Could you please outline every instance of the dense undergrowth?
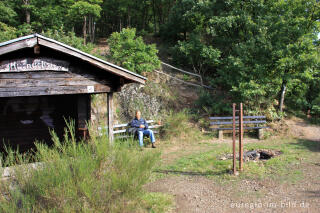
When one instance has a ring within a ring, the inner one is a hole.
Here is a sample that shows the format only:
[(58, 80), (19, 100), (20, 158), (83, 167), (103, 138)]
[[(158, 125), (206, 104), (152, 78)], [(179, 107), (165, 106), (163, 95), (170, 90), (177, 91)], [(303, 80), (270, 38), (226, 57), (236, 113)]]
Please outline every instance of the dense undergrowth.
[(30, 169), (25, 162), (29, 162), (30, 156), (20, 154), (11, 152), (11, 158), (4, 158), (5, 164), (22, 164), (19, 166), (12, 167), (14, 170), (14, 178), (0, 182), (1, 193), (0, 194), (0, 212), (145, 212), (149, 211), (154, 212), (164, 212), (171, 204), (171, 198), (167, 195), (155, 193), (147, 193), (141, 188), (148, 180), (152, 170), (159, 158), (160, 153), (154, 150), (148, 151), (140, 151), (135, 144), (129, 141), (125, 141), (121, 143), (117, 142), (111, 146), (106, 137), (97, 137), (92, 133), (89, 141), (77, 141), (74, 132), (73, 125), (68, 125), (64, 139), (60, 140), (53, 131), (52, 136), (55, 145), (52, 147), (39, 143), (36, 144), (37, 152), (33, 154), (33, 159), (39, 163), (36, 169)]

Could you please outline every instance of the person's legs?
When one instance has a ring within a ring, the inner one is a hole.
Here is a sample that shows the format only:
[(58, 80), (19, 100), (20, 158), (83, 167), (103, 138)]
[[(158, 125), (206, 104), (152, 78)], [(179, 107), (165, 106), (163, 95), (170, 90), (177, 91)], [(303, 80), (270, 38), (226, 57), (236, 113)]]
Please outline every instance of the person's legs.
[(155, 138), (154, 134), (152, 130), (149, 130), (150, 134), (149, 132), (150, 136), (151, 143), (155, 143)]
[(143, 147), (143, 139), (144, 131), (138, 131), (138, 135), (139, 143), (140, 147)]
[(144, 129), (143, 134), (149, 136), (151, 141), (151, 143), (155, 143), (155, 139), (153, 131), (149, 129), (146, 130), (145, 131)]

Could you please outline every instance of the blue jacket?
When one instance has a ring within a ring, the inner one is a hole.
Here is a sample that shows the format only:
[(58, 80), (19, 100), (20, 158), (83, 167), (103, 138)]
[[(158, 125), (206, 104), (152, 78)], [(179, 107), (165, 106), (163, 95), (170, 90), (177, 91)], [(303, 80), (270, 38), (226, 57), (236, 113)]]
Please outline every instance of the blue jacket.
[[(142, 131), (146, 129), (148, 129), (148, 125), (146, 121), (142, 118), (139, 119), (139, 120), (136, 118), (135, 118), (131, 121), (130, 126), (133, 127), (138, 128), (138, 131)], [(144, 128), (140, 128), (140, 125), (144, 125), (146, 127)]]

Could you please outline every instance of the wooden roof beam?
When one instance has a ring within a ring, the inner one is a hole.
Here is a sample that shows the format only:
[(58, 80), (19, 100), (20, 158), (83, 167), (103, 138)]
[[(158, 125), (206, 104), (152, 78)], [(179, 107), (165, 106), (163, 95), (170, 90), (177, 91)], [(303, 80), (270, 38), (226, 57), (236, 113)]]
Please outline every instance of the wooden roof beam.
[(60, 45), (47, 40), (43, 39), (39, 37), (37, 42), (41, 45), (48, 47), (57, 51), (62, 52), (71, 56), (77, 57), (78, 58), (95, 66), (108, 71), (114, 74), (122, 77), (131, 81), (133, 80), (142, 84), (145, 84), (145, 79), (143, 79), (118, 69), (109, 65), (96, 60), (80, 53), (72, 50)]
[(38, 44), (36, 43), (38, 42), (36, 37), (35, 37), (33, 38), (32, 38), (15, 42), (10, 44), (4, 45), (0, 47), (0, 55), (1, 55), (15, 51), (25, 48), (31, 48)]

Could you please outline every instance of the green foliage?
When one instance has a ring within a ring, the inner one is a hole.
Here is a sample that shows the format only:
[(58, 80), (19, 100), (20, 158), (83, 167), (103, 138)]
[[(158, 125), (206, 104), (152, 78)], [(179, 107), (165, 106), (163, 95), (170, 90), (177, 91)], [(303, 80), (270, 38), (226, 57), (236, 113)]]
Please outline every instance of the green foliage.
[(152, 33), (157, 33), (161, 25), (164, 24), (167, 19), (171, 7), (175, 4), (175, 0), (161, 0), (143, 1), (121, 0), (109, 0), (103, 2), (101, 15), (102, 18), (98, 20), (97, 25), (100, 29), (98, 33), (102, 36), (108, 35), (115, 31), (119, 32), (124, 28), (136, 28), (138, 32), (147, 33), (154, 32)]
[(43, 33), (43, 35), (71, 46), (84, 52), (88, 53), (92, 53), (93, 50), (95, 46), (91, 43), (87, 43), (85, 46), (83, 38), (80, 38), (76, 36), (74, 32), (65, 32), (61, 29), (59, 30), (48, 30), (48, 31)]
[(230, 0), (232, 1), (201, 1), (179, 0), (171, 11), (169, 17), (180, 17), (176, 18), (169, 18), (167, 26), (174, 26), (170, 36), (164, 32), (163, 37), (170, 37), (172, 41), (176, 43), (173, 56), (176, 61), (185, 66), (191, 66), (196, 70), (202, 70), (203, 77), (217, 90), (224, 91), (233, 102), (244, 102), (249, 111), (259, 112), (274, 108), (274, 100), (278, 98), (285, 85), (288, 89), (288, 93), (293, 88), (289, 85), (296, 81), (315, 78), (312, 73), (319, 60), (318, 50), (316, 48), (316, 42), (319, 31), (320, 3), (314, 0), (306, 0), (284, 1), (277, 0), (267, 1), (258, 0), (249, 2)]
[[(231, 113), (232, 113), (231, 104), (233, 103), (228, 102), (223, 95), (210, 93), (210, 92), (203, 89), (204, 90), (200, 90), (198, 99), (195, 103), (196, 109), (200, 110), (204, 112), (209, 115), (227, 115)], [(199, 111), (195, 113), (200, 113)]]
[[(286, 109), (290, 111), (294, 110), (311, 111), (317, 113), (317, 101), (318, 91), (312, 82), (318, 82), (319, 70), (319, 40), (318, 36), (320, 25), (320, 3), (316, 0), (294, 0), (290, 1), (276, 0), (265, 1), (261, 0), (246, 1), (172, 0), (137, 1), (125, 0), (9, 0), (0, 0), (0, 40), (3, 41), (36, 32), (51, 32), (46, 34), (87, 52), (91, 52), (91, 43), (87, 49), (76, 36), (89, 37), (91, 42), (95, 41), (96, 35), (102, 37), (118, 31), (110, 37), (111, 51), (111, 58), (120, 65), (130, 70), (140, 73), (150, 71), (159, 67), (156, 47), (145, 45), (141, 37), (135, 35), (149, 35), (153, 32), (155, 36), (160, 35), (167, 43), (162, 45), (167, 53), (171, 51), (174, 63), (201, 74), (205, 82), (222, 94), (222, 98), (212, 96), (212, 104), (206, 105), (206, 110), (216, 114), (226, 112), (224, 105), (216, 102), (244, 102), (248, 111), (256, 113), (269, 112), (273, 117), (277, 117), (276, 110), (281, 102), (277, 101), (283, 92)], [(55, 31), (62, 31), (67, 32), (62, 35), (55, 36)], [(60, 39), (67, 35), (70, 39)], [(30, 23), (26, 22), (29, 13)], [(136, 31), (124, 28), (136, 28)]]
[[(0, 207), (0, 212), (140, 212), (144, 209), (158, 209), (162, 213), (170, 203), (170, 198), (166, 198), (160, 195), (155, 194), (148, 198), (146, 193), (142, 190), (142, 186), (148, 181), (151, 171), (159, 157), (159, 152), (143, 152), (139, 151), (138, 146), (129, 148), (127, 143), (120, 144), (116, 141), (114, 147), (109, 144), (106, 137), (96, 137), (93, 131), (90, 135), (92, 136), (90, 140), (86, 142), (82, 141), (76, 141), (74, 134), (74, 126), (71, 122), (66, 130), (65, 137), (61, 142), (53, 131), (52, 136), (54, 143), (54, 147), (49, 147), (41, 143), (37, 143), (37, 152), (34, 157), (36, 161), (41, 162), (36, 164), (37, 168), (28, 169), (28, 165), (23, 164), (14, 168), (16, 176), (14, 183), (9, 182), (1, 182)], [(17, 153), (11, 156), (9, 161), (16, 159), (22, 159), (21, 155)], [(158, 206), (156, 199), (151, 199), (157, 197), (162, 201)], [(4, 198), (2, 193), (6, 193), (6, 198)]]
[(0, 18), (0, 22), (6, 23), (9, 24), (15, 24), (17, 15), (16, 11), (14, 11), (13, 6), (13, 5), (9, 3), (2, 0), (0, 2), (0, 14), (1, 14)]
[(319, 118), (320, 116), (320, 95), (318, 95), (318, 97), (313, 100), (312, 103), (311, 114)]
[(23, 36), (32, 34), (34, 32), (31, 25), (24, 23), (26, 24), (19, 25), (17, 28), (17, 32), (18, 36)]
[(185, 110), (187, 109), (177, 112), (170, 111), (166, 116), (164, 121), (163, 124), (163, 130), (164, 136), (167, 140), (171, 140), (171, 142), (173, 142), (177, 139), (182, 139), (186, 141), (192, 141), (196, 140), (197, 141), (202, 138), (200, 130), (192, 123), (192, 116), (190, 112), (191, 111)]
[(162, 37), (166, 40), (172, 41), (181, 40), (187, 40), (189, 33), (202, 31), (206, 16), (201, 12), (203, 8), (207, 3), (207, 1), (195, 0), (177, 0), (171, 9), (168, 17), (168, 21), (163, 25), (162, 25), (160, 33)]
[(9, 26), (1, 22), (0, 23), (0, 42), (8, 41), (9, 40), (13, 39), (17, 37), (17, 32), (16, 28), (12, 27)]
[(143, 72), (150, 72), (160, 67), (160, 60), (158, 59), (157, 52), (158, 52), (155, 45), (148, 45), (144, 43), (142, 37), (136, 37), (136, 29), (123, 29), (120, 33), (116, 32), (112, 34), (108, 40), (108, 43), (110, 47), (110, 55), (111, 59), (121, 66), (129, 70), (140, 74)]
[(81, 22), (83, 18), (85, 16), (91, 16), (99, 18), (102, 9), (100, 5), (103, 1), (101, 0), (95, 0), (85, 1), (81, 0), (79, 1), (75, 1), (71, 7), (70, 8), (68, 12), (69, 17), (74, 20), (78, 21), (80, 18)]
[(178, 41), (178, 44), (172, 49), (174, 60), (175, 58), (176, 63), (181, 64), (192, 66), (195, 71), (203, 75), (204, 75), (210, 66), (214, 66), (219, 63), (220, 52), (218, 49), (214, 49), (211, 45), (206, 45), (201, 42), (201, 38), (197, 35), (193, 34), (191, 34), (189, 39), (186, 41)]
[(174, 200), (172, 195), (165, 194), (161, 193), (147, 193), (142, 197), (143, 203), (143, 205), (147, 207), (145, 208), (150, 212), (154, 213), (169, 212), (173, 204), (173, 200)]

